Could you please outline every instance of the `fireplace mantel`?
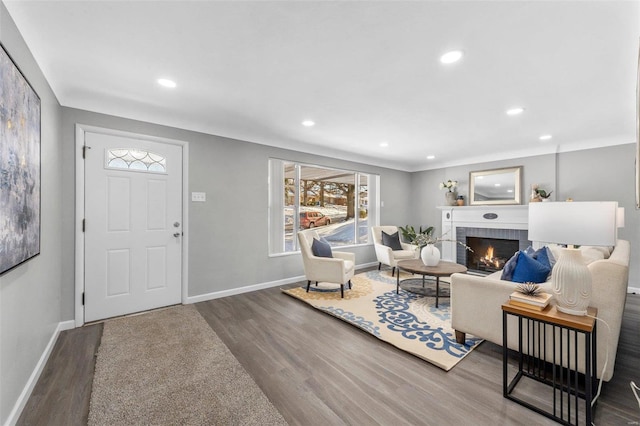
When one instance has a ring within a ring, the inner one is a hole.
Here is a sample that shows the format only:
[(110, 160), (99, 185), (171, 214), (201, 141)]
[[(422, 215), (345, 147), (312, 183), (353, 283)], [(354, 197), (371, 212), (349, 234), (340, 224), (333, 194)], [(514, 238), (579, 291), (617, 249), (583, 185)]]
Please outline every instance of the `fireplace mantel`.
[[(442, 233), (446, 239), (456, 241), (457, 238), (456, 233), (456, 228), (484, 228), (518, 230), (528, 230), (528, 205), (500, 205), (490, 206), (444, 206), (438, 207), (442, 213)], [(456, 262), (456, 243), (451, 241), (444, 241), (442, 244), (442, 259)]]

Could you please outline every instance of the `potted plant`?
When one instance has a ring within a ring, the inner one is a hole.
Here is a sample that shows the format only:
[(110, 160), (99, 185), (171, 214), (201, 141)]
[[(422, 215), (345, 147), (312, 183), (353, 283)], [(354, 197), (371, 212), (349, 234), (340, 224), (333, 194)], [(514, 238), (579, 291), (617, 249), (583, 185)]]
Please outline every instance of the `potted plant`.
[(404, 241), (411, 244), (415, 244), (414, 240), (415, 241), (418, 235), (428, 234), (432, 234), (435, 229), (432, 225), (424, 228), (420, 225), (418, 233), (412, 225), (408, 225), (405, 227), (401, 227), (403, 226), (398, 227), (402, 233)]
[(537, 195), (541, 198), (541, 201), (549, 201), (549, 198), (553, 191), (546, 192), (544, 189), (539, 189), (540, 188), (536, 189), (536, 191)]

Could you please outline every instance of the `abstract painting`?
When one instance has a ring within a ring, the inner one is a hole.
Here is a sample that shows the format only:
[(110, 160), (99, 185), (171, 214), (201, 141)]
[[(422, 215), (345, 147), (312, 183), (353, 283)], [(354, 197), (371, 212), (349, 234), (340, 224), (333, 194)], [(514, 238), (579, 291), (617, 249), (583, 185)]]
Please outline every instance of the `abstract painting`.
[(40, 188), (41, 184), (40, 155), (41, 123), (41, 103), (39, 97), (0, 43), (0, 275), (39, 254), (40, 250)]

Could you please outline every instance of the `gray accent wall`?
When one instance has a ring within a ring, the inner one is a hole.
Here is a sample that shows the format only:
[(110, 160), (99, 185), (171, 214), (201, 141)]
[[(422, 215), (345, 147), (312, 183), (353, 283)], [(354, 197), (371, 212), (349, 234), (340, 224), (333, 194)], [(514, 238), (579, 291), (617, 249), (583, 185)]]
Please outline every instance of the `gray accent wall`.
[(413, 201), (411, 223), (415, 225), (429, 225), (437, 227), (436, 234), (441, 231), (441, 212), (435, 207), (445, 205), (444, 191), (438, 188), (439, 183), (448, 179), (459, 181), (459, 194), (465, 196), (465, 203), (468, 203), (469, 172), (517, 166), (523, 166), (522, 191), (522, 204), (528, 204), (531, 184), (539, 184), (541, 188), (554, 191), (550, 200), (561, 201), (572, 198), (576, 201), (617, 201), (621, 207), (625, 207), (625, 227), (619, 230), (619, 238), (631, 241), (631, 253), (629, 287), (640, 288), (640, 263), (635, 261), (639, 255), (638, 244), (640, 240), (640, 213), (635, 208), (635, 143), (577, 151), (527, 157), (501, 161), (482, 163), (417, 172), (411, 175), (412, 197)]
[(61, 315), (61, 299), (63, 287), (73, 285), (72, 281), (62, 282), (62, 231), (60, 225), (63, 221), (62, 212), (62, 167), (61, 110), (58, 102), (16, 27), (4, 4), (0, 2), (0, 41), (39, 95), (41, 100), (41, 254), (0, 277), (0, 425), (5, 423), (60, 321), (73, 318), (67, 314)]
[[(382, 223), (404, 223), (409, 221), (410, 173), (267, 146), (253, 143), (63, 107), (64, 166), (63, 177), (65, 217), (74, 217), (74, 179), (75, 129), (76, 123), (189, 142), (189, 192), (206, 192), (206, 203), (189, 203), (189, 296), (196, 296), (304, 275), (299, 254), (270, 257), (268, 251), (268, 159), (272, 157), (381, 175), (381, 198), (385, 204), (380, 213)], [(63, 225), (65, 240), (65, 275), (73, 273), (73, 239), (74, 229), (72, 221), (65, 221)], [(357, 265), (376, 261), (373, 246), (346, 248), (356, 254)], [(66, 318), (73, 318), (73, 300), (74, 285), (71, 281), (63, 290), (63, 311)]]

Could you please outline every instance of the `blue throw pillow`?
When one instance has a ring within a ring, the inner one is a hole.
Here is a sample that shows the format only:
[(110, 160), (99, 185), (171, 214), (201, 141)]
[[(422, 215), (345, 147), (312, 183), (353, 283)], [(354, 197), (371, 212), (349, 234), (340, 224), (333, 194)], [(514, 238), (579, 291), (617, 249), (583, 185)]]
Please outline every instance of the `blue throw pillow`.
[(552, 268), (551, 261), (550, 263), (549, 253), (546, 246), (545, 246), (536, 251), (533, 257), (536, 260), (540, 263), (546, 266), (551, 270)]
[(548, 266), (544, 265), (523, 252), (520, 252), (512, 278), (513, 282), (525, 283), (526, 282), (541, 283), (545, 282), (551, 270)]
[(389, 247), (393, 250), (403, 250), (403, 246), (402, 248), (399, 238), (398, 232), (394, 232), (396, 233), (390, 235), (382, 231), (382, 244)]
[(535, 259), (535, 255), (536, 251), (532, 246), (528, 246), (524, 251), (530, 256), (534, 257)]
[(503, 268), (501, 279), (504, 280), (511, 281), (513, 276), (513, 273), (515, 269), (520, 251), (518, 251), (506, 262)]
[(311, 249), (314, 256), (321, 257), (325, 257), (332, 258), (332, 252), (330, 244), (324, 239), (319, 240), (314, 237)]

